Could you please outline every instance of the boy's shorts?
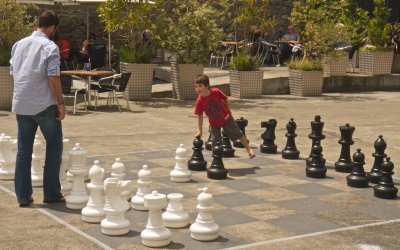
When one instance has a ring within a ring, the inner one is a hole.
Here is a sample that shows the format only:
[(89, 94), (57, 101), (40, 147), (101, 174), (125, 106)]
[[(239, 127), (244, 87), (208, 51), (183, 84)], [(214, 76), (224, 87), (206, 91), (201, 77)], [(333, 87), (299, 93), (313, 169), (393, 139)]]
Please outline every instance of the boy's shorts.
[[(239, 139), (243, 136), (243, 134), (237, 124), (233, 118), (234, 117), (230, 117), (225, 123), (222, 127), (224, 131), (227, 135), (232, 141), (235, 141)], [(212, 128), (210, 129), (211, 139), (213, 143), (213, 145), (217, 142), (222, 143), (221, 131), (221, 127), (216, 127), (218, 128)]]

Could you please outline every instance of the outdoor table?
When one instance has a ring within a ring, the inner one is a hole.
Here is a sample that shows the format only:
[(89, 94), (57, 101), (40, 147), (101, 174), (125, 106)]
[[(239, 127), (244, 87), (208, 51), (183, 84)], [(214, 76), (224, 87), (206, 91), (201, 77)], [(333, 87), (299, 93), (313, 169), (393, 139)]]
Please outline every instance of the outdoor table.
[(243, 41), (236, 41), (238, 42), (232, 41), (222, 41), (220, 42), (224, 45), (231, 46), (233, 47), (233, 50), (234, 54), (238, 54), (238, 46), (245, 44), (245, 42)]
[(83, 70), (68, 70), (66, 71), (61, 71), (61, 74), (68, 75), (76, 75), (87, 76), (87, 84), (88, 106), (91, 106), (91, 77), (94, 76), (107, 76), (112, 75), (115, 73), (113, 71), (109, 71), (93, 70), (89, 71)]

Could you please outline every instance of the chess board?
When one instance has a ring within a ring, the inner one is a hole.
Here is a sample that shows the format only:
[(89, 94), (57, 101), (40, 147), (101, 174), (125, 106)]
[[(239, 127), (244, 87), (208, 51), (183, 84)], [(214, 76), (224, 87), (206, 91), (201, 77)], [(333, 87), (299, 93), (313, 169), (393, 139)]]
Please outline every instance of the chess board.
[[(224, 158), (224, 164), (229, 173), (226, 180), (208, 180), (206, 172), (193, 172), (192, 181), (187, 183), (170, 182), (169, 175), (175, 164), (175, 149), (137, 152), (123, 154), (88, 157), (88, 165), (92, 165), (94, 160), (99, 160), (109, 178), (112, 164), (118, 156), (127, 168), (125, 179), (132, 180), (136, 191), (137, 172), (146, 164), (152, 171), (152, 189), (164, 194), (175, 193), (182, 193), (185, 197), (183, 201), (185, 210), (189, 212), (192, 224), (198, 215), (196, 210), (198, 189), (206, 186), (214, 196), (213, 216), (220, 229), (219, 239), (209, 242), (194, 241), (190, 236), (189, 226), (182, 229), (170, 229), (173, 235), (171, 244), (166, 249), (218, 249), (241, 246), (253, 243), (361, 225), (400, 218), (400, 200), (384, 200), (373, 197), (373, 188), (359, 189), (348, 187), (346, 183), (347, 174), (335, 172), (332, 163), (327, 162), (328, 173), (326, 179), (312, 179), (305, 176), (305, 160), (285, 160), (278, 154), (263, 154), (257, 151), (257, 157), (249, 160), (244, 149), (236, 149), (235, 158)], [(130, 209), (125, 216), (131, 221), (129, 234), (121, 236), (107, 236), (102, 234), (100, 225), (82, 222), (80, 211), (67, 209), (64, 204), (34, 204), (83, 232), (104, 245), (116, 249), (147, 249), (141, 243), (140, 232), (145, 228), (149, 212)], [(210, 151), (202, 151), (209, 167), (212, 160)], [(9, 182), (2, 185), (8, 189), (13, 190), (13, 183)], [(35, 188), (34, 193), (40, 193), (42, 188)], [(192, 149), (188, 149), (188, 159)]]

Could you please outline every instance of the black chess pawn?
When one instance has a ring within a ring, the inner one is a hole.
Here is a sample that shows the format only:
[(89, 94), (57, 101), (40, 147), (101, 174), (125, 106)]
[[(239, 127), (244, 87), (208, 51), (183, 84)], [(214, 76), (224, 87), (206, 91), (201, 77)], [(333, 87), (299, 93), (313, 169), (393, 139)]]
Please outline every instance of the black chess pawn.
[(211, 127), (209, 127), (209, 135), (208, 139), (205, 144), (205, 149), (209, 151), (212, 151), (212, 140), (211, 131)]
[(390, 157), (386, 157), (381, 165), (381, 169), (382, 175), (378, 184), (374, 186), (374, 193), (375, 197), (386, 199), (396, 199), (397, 197), (398, 190), (394, 185), (392, 177), (393, 173), (394, 164), (390, 161)]
[(335, 164), (335, 169), (337, 172), (350, 173), (352, 170), (353, 166), (350, 154), (350, 145), (354, 145), (354, 141), (352, 140), (352, 136), (355, 129), (355, 127), (351, 126), (348, 123), (344, 125), (346, 126), (341, 126), (339, 127), (341, 134), (341, 139), (337, 142), (342, 145), (341, 151), (339, 159)]
[(203, 147), (203, 141), (200, 139), (196, 138), (193, 142), (193, 153), (191, 158), (188, 162), (188, 168), (193, 171), (206, 171), (207, 161), (205, 161), (202, 153)]
[(223, 129), (222, 131), (222, 141), (223, 157), (228, 158), (234, 157), (235, 149), (233, 149), (229, 138)]
[(367, 177), (365, 172), (364, 171), (363, 165), (365, 164), (364, 159), (365, 161), (365, 155), (362, 153), (360, 148), (358, 148), (356, 153), (353, 154), (353, 169), (351, 173), (351, 174), (346, 177), (348, 186), (358, 188), (365, 188), (369, 186), (368, 178)]
[(222, 152), (223, 150), (218, 141), (213, 148), (213, 155), (212, 153), (213, 159), (210, 168), (207, 169), (207, 177), (211, 179), (215, 179), (219, 180), (222, 179), (226, 179), (228, 171), (225, 169), (222, 158)]
[[(317, 140), (321, 142), (325, 137), (325, 136), (322, 132), (324, 126), (324, 122), (321, 121), (321, 116), (317, 115), (314, 117), (314, 121), (311, 121), (311, 127), (312, 131), (311, 132), (308, 136), (312, 141), (311, 149), (312, 151), (312, 148)], [(306, 160), (306, 165), (307, 165), (311, 162), (312, 156), (311, 150), (309, 157)]]
[(321, 145), (320, 146), (320, 141), (316, 140), (311, 152), (312, 157), (310, 162), (306, 167), (306, 176), (312, 178), (325, 178), (327, 170), (325, 164), (325, 160), (322, 153), (323, 149)]
[(300, 153), (297, 149), (295, 142), (295, 137), (297, 137), (297, 134), (295, 133), (297, 126), (292, 117), (289, 122), (288, 122), (286, 126), (287, 132), (285, 135), (287, 138), (287, 142), (285, 147), (282, 151), (282, 158), (287, 159), (299, 159), (299, 155)]
[(377, 140), (375, 141), (374, 145), (375, 151), (372, 155), (375, 159), (371, 170), (367, 175), (369, 182), (372, 183), (377, 184), (379, 181), (382, 175), (381, 170), (381, 165), (383, 161), (383, 159), (387, 156), (384, 152), (387, 146), (387, 145), (382, 135), (379, 135)]
[[(243, 134), (244, 135), (246, 136), (245, 132), (245, 128), (248, 124), (248, 120), (243, 118), (242, 116), (240, 119), (236, 119), (236, 123), (239, 128)], [(240, 141), (240, 139), (237, 140), (233, 142), (233, 146), (237, 148), (244, 148), (244, 146)]]
[(274, 141), (276, 137), (275, 136), (275, 129), (277, 125), (277, 120), (273, 119), (268, 120), (270, 121), (265, 122), (261, 122), (261, 127), (267, 128), (266, 129), (266, 131), (260, 136), (263, 140), (263, 142), (260, 146), (260, 151), (263, 153), (272, 154), (276, 154), (277, 152), (277, 145), (275, 145)]

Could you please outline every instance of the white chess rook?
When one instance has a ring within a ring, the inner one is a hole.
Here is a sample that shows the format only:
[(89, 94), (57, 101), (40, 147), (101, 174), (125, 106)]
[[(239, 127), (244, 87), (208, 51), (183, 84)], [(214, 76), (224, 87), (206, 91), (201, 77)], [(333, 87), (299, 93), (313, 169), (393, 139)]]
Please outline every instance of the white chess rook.
[(137, 210), (146, 211), (149, 209), (143, 204), (145, 203), (144, 198), (145, 195), (151, 193), (151, 182), (152, 184), (151, 177), (151, 170), (150, 170), (148, 165), (143, 165), (142, 170), (139, 171), (138, 176), (138, 182), (137, 180), (138, 189), (135, 196), (131, 198), (131, 207)]
[(42, 141), (39, 139), (38, 135), (35, 135), (34, 144), (33, 146), (31, 175), (32, 185), (34, 187), (39, 187), (43, 185), (43, 170), (45, 156), (44, 155), (44, 147)]
[(90, 168), (89, 173), (89, 177), (91, 182), (87, 184), (87, 188), (91, 191), (90, 192), (89, 200), (86, 206), (82, 210), (82, 220), (86, 222), (93, 223), (99, 223), (105, 218), (104, 203), (103, 193), (104, 189), (104, 184), (103, 180), (104, 176), (104, 169), (100, 165), (100, 161), (94, 161), (94, 165)]
[(166, 205), (166, 196), (157, 192), (158, 191), (154, 191), (150, 194), (145, 195), (145, 204), (149, 209), (149, 213), (148, 222), (146, 226), (146, 229), (141, 232), (142, 244), (149, 247), (161, 247), (169, 245), (171, 241), (171, 232), (165, 226), (162, 217), (162, 210)]
[(199, 213), (196, 219), (195, 223), (190, 226), (191, 237), (196, 240), (203, 241), (209, 241), (217, 239), (219, 235), (219, 226), (215, 222), (212, 215), (211, 211), (213, 207), (212, 202), (213, 204), (213, 196), (209, 193), (206, 187), (198, 190), (202, 191), (198, 196), (198, 204), (196, 207)]
[(171, 181), (178, 182), (188, 182), (191, 180), (191, 176), (192, 174), (187, 165), (187, 150), (185, 149), (183, 144), (179, 144), (181, 145), (176, 149), (176, 158), (175, 156), (176, 163), (174, 168), (170, 173), (170, 177)]
[(11, 137), (3, 134), (1, 134), (0, 139), (0, 149), (3, 160), (0, 164), (0, 180), (14, 180), (15, 170), (16, 159), (17, 149), (17, 140), (11, 139)]
[(129, 233), (130, 221), (125, 218), (125, 214), (129, 207), (129, 202), (122, 197), (122, 192), (128, 190), (131, 185), (131, 181), (120, 181), (116, 178), (107, 178), (104, 182), (104, 187), (106, 195), (106, 200), (104, 210), (106, 213), (106, 218), (101, 221), (101, 228), (103, 234), (110, 235), (123, 235)]
[(69, 171), (73, 176), (72, 189), (70, 193), (66, 198), (66, 204), (67, 208), (74, 209), (81, 209), (87, 205), (89, 197), (86, 191), (84, 180), (85, 176), (88, 172), (88, 167), (86, 166), (86, 162), (87, 152), (81, 147), (79, 143), (76, 143), (75, 147), (70, 151), (71, 166)]
[(178, 193), (172, 193), (167, 195), (169, 202), (168, 206), (166, 210), (162, 215), (163, 220), (165, 225), (170, 228), (181, 228), (186, 227), (189, 223), (189, 215), (185, 210), (184, 212), (182, 201), (184, 197), (182, 194)]

